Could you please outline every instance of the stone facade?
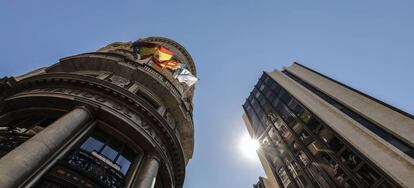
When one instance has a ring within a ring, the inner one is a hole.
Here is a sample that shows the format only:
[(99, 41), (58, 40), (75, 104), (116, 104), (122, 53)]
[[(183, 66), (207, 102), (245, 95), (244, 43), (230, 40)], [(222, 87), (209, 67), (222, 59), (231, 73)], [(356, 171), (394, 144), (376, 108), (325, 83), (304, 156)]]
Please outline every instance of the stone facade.
[[(173, 76), (170, 70), (162, 69), (150, 61), (144, 62), (136, 58), (130, 42), (117, 42), (100, 49), (96, 52), (81, 54), (64, 58), (52, 66), (39, 69), (18, 77), (6, 77), (0, 80), (0, 182), (3, 187), (136, 187), (142, 188), (151, 187), (162, 188), (183, 186), (186, 165), (192, 157), (194, 142), (193, 136), (192, 103), (194, 88), (178, 82)], [(179, 44), (173, 40), (161, 37), (151, 37), (138, 40), (159, 44), (174, 52), (176, 59), (189, 67), (194, 75), (196, 74), (194, 62), (188, 52)]]

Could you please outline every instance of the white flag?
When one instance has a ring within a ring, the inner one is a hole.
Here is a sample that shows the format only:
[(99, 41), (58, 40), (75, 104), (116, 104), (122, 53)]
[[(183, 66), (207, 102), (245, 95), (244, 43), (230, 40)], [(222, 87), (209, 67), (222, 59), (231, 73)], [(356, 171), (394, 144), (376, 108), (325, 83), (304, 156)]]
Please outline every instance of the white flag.
[(198, 80), (195, 76), (194, 77), (190, 71), (184, 68), (180, 71), (179, 71), (178, 75), (176, 75), (177, 80), (180, 82), (184, 82), (186, 84), (190, 87), (198, 81)]

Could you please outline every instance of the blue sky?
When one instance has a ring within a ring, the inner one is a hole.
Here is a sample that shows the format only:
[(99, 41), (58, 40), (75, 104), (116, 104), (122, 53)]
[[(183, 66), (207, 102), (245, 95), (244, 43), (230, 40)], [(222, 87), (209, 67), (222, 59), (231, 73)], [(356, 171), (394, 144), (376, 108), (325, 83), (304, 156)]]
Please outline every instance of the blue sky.
[(227, 188), (250, 187), (263, 172), (259, 163), (245, 158), (239, 150), (238, 144), (245, 129), (241, 118), (243, 102), (264, 70), (269, 71), (287, 66), (296, 61), (412, 114), (414, 110), (413, 79), (414, 59), (414, 2), (401, 0), (387, 1), (383, 0), (311, 1), (244, 0), (140, 1), (135, 0), (115, 1), (15, 1), (5, 0), (0, 2), (0, 76), (18, 75), (40, 67), (50, 65), (56, 62), (62, 57), (95, 50), (111, 42), (118, 41), (129, 41), (149, 36), (164, 36), (174, 39), (186, 47), (195, 60), (200, 80), (196, 87), (194, 119), (195, 125), (195, 150), (193, 158), (188, 165), (185, 188)]

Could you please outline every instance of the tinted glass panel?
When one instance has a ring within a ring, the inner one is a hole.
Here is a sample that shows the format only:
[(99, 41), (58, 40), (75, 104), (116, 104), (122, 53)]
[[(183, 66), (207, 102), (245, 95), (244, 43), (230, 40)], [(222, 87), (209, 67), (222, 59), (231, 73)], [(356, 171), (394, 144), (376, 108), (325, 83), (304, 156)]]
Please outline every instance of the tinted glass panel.
[(92, 137), (90, 137), (82, 144), (81, 148), (86, 150), (90, 152), (95, 151), (99, 151), (102, 147), (104, 144), (100, 141)]
[(111, 160), (114, 160), (118, 153), (117, 151), (116, 151), (112, 148), (108, 146), (105, 146), (105, 147), (101, 153), (102, 155)]
[(116, 164), (118, 164), (121, 168), (122, 173), (125, 174), (126, 174), (131, 164), (131, 161), (127, 159), (122, 155), (121, 154), (116, 162)]

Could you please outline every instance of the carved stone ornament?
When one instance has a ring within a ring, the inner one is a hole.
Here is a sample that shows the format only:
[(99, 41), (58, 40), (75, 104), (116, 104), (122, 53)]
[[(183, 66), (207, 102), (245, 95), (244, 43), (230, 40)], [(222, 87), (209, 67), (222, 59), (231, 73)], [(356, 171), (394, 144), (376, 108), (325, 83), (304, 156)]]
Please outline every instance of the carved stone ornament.
[(110, 80), (113, 84), (120, 86), (118, 87), (123, 87), (127, 86), (130, 82), (130, 81), (122, 77), (115, 75), (111, 77)]

